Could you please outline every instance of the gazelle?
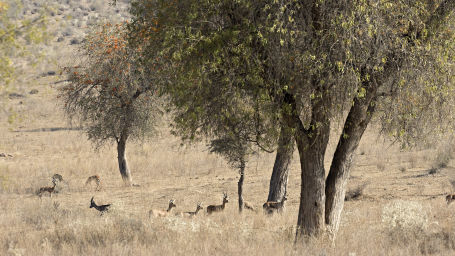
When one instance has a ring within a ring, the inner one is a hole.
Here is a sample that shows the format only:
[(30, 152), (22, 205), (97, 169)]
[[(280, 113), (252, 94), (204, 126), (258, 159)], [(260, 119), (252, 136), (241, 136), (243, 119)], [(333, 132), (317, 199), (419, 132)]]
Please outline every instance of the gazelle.
[(55, 188), (56, 184), (54, 183), (55, 184), (51, 187), (42, 187), (40, 188), (38, 193), (39, 197), (41, 197), (43, 193), (48, 192), (49, 192), (51, 198), (52, 193), (55, 193)]
[(284, 207), (284, 202), (288, 199), (286, 198), (288, 197), (284, 196), (281, 202), (271, 201), (269, 201), (263, 204), (263, 209), (267, 212), (265, 213), (271, 214), (275, 212), (280, 212), (282, 211)]
[(91, 198), (91, 203), (89, 208), (94, 208), (100, 212), (102, 216), (104, 213), (104, 212), (108, 211), (108, 209), (111, 205), (112, 204), (102, 205), (96, 205), (96, 203), (94, 201), (94, 197)]
[(455, 194), (450, 194), (446, 196), (447, 205), (448, 205), (455, 200)]
[(96, 189), (97, 191), (100, 190), (100, 177), (98, 175), (94, 175), (89, 177), (88, 176), (87, 182), (86, 180), (85, 186), (89, 185), (92, 181), (96, 181), (95, 182), (97, 186)]
[(246, 209), (250, 210), (254, 212), (257, 212), (256, 208), (249, 203), (250, 202), (244, 201), (243, 205), (245, 209)]
[(225, 207), (225, 204), (229, 202), (227, 193), (224, 192), (223, 195), (223, 203), (220, 205), (211, 205), (207, 206), (207, 213), (210, 214), (214, 212), (216, 212), (223, 211)]
[(176, 205), (174, 203), (174, 199), (172, 199), (169, 201), (169, 205), (167, 210), (161, 210), (153, 209), (149, 211), (149, 217), (153, 216), (154, 217), (164, 217), (168, 216), (171, 212), (172, 208), (176, 207)]
[(197, 215), (199, 211), (203, 209), (202, 205), (199, 201), (197, 204), (196, 210), (193, 212), (186, 212), (185, 211), (184, 216), (192, 217)]

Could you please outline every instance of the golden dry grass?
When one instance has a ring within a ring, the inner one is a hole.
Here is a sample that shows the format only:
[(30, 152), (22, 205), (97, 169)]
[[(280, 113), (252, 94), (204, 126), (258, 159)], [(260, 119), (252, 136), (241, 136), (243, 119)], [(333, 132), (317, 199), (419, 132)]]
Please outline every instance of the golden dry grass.
[[(108, 146), (96, 152), (80, 131), (30, 132), (38, 128), (69, 127), (57, 104), (55, 87), (49, 86), (50, 78), (41, 78), (28, 85), (17, 86), (16, 90), (28, 96), (20, 99), (1, 98), (3, 110), (0, 115), (0, 152), (12, 155), (0, 158), (0, 255), (124, 255), (324, 255), (417, 255), (422, 254), (451, 255), (455, 254), (455, 205), (446, 205), (444, 195), (454, 191), (451, 182), (455, 175), (452, 161), (444, 168), (433, 174), (427, 174), (437, 158), (437, 150), (402, 152), (378, 141), (375, 129), (369, 130), (357, 152), (349, 185), (350, 190), (362, 187), (360, 198), (346, 202), (339, 234), (334, 244), (323, 239), (294, 245), (294, 238), (300, 187), (298, 159), (295, 155), (291, 168), (287, 207), (283, 214), (270, 217), (246, 211), (243, 215), (238, 215), (236, 194), (238, 174), (227, 166), (224, 160), (208, 153), (203, 144), (181, 147), (178, 139), (170, 136), (165, 127), (155, 139), (140, 143), (130, 143), (127, 153), (134, 180), (140, 187), (126, 188), (122, 186), (113, 146)], [(245, 199), (259, 208), (266, 198), (274, 155), (262, 154), (251, 159), (246, 172)], [(200, 200), (205, 205), (221, 203), (223, 190), (228, 192), (230, 200), (224, 212), (207, 216), (202, 214), (192, 219), (173, 216), (165, 218), (148, 218), (149, 209), (166, 209), (169, 199), (175, 198), (178, 211), (193, 211)], [(39, 187), (51, 185), (51, 175), (60, 173), (68, 183), (58, 195), (39, 197), (34, 193)], [(103, 216), (89, 207), (92, 195), (98, 204), (113, 203), (111, 211)], [(98, 192), (84, 185), (88, 176), (99, 174), (104, 188)], [(27, 95), (28, 90), (39, 89), (39, 94)], [(327, 156), (333, 152), (335, 144), (331, 142)]]

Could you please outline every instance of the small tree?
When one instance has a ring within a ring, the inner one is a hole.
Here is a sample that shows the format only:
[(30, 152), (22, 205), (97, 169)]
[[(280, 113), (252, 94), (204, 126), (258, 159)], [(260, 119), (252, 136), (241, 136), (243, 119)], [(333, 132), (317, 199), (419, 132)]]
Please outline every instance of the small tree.
[(238, 196), (239, 212), (242, 212), (244, 204), (243, 195), (243, 187), (245, 176), (245, 169), (250, 155), (257, 153), (253, 148), (255, 140), (253, 136), (255, 135), (255, 131), (251, 131), (254, 126), (255, 128), (254, 119), (246, 117), (239, 119), (236, 118), (237, 122), (230, 122), (233, 120), (225, 119), (223, 120), (228, 122), (223, 122), (215, 132), (219, 137), (210, 141), (210, 145), (209, 143), (210, 152), (219, 154), (225, 158), (231, 166), (231, 167), (239, 170), (240, 177), (238, 183)]
[(118, 162), (120, 173), (126, 185), (132, 185), (131, 173), (126, 158), (126, 143), (129, 138), (136, 139), (141, 139), (148, 135), (152, 134), (160, 109), (156, 90), (154, 86), (153, 75), (157, 73), (157, 68), (153, 66), (147, 67), (139, 64), (141, 53), (141, 46), (131, 47), (128, 42), (125, 31), (126, 23), (113, 25), (106, 24), (97, 31), (88, 36), (80, 49), (81, 56), (80, 65), (65, 69), (70, 81), (68, 85), (61, 88), (59, 95), (64, 103), (64, 108), (70, 119), (76, 118), (85, 129), (89, 139), (94, 142), (97, 148), (112, 140), (117, 143)]
[(243, 208), (243, 186), (245, 173), (245, 169), (248, 158), (248, 148), (242, 139), (240, 134), (237, 134), (232, 137), (226, 137), (218, 139), (212, 140), (210, 144), (210, 151), (213, 153), (217, 153), (225, 157), (230, 165), (234, 168), (238, 168), (240, 176), (238, 183), (238, 194), (239, 212), (242, 212)]

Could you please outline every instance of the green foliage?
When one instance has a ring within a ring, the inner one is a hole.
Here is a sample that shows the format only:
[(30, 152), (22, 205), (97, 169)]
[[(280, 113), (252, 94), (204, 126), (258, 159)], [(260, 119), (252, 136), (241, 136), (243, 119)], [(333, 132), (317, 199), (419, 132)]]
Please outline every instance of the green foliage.
[(31, 45), (42, 43), (47, 39), (46, 26), (46, 10), (45, 10), (30, 17), (25, 17), (21, 16), (22, 7), (19, 1), (11, 0), (0, 1), (0, 90), (14, 79), (15, 74), (14, 59), (30, 54), (37, 54), (29, 51)]
[(126, 24), (105, 24), (88, 36), (80, 48), (81, 58), (78, 65), (65, 69), (69, 79), (70, 83), (60, 89), (59, 96), (64, 104), (64, 109), (71, 119), (76, 118), (86, 129), (89, 138), (98, 146), (103, 145), (106, 141), (113, 140), (119, 141), (121, 136), (126, 136), (135, 139), (141, 139), (153, 132), (160, 112), (160, 106), (154, 81), (157, 71), (155, 67), (139, 65), (139, 61), (142, 51), (140, 47), (132, 47), (127, 41), (125, 30)]
[[(160, 52), (163, 61), (164, 73), (171, 74), (163, 84), (161, 92), (169, 96), (174, 117), (173, 132), (186, 140), (194, 140), (208, 137), (211, 151), (224, 155), (233, 167), (244, 165), (248, 155), (254, 152), (254, 145), (267, 149), (273, 148), (278, 133), (276, 132), (278, 116), (273, 105), (269, 103), (269, 90), (263, 79), (263, 68), (252, 45), (260, 44), (258, 31), (248, 19), (254, 14), (250, 2), (237, 2), (238, 7), (227, 1), (138, 1), (133, 3), (133, 13), (136, 17), (132, 30), (136, 40), (141, 38), (141, 32), (146, 31), (156, 38), (162, 38)], [(235, 22), (229, 19), (224, 11), (235, 7)], [(150, 52), (155, 53), (156, 44)], [(222, 25), (225, 21), (231, 24)], [(275, 116), (274, 120), (269, 118)]]
[[(315, 1), (310, 3), (295, 1), (238, 1), (232, 0), (176, 1), (147, 0), (134, 2), (132, 10), (136, 26), (133, 31), (146, 31), (140, 28), (154, 27), (159, 33), (160, 54), (167, 60), (165, 69), (172, 74), (161, 92), (168, 95), (175, 108), (175, 131), (185, 139), (192, 139), (200, 137), (221, 138), (231, 130), (226, 121), (244, 126), (260, 127), (248, 131), (258, 144), (274, 145), (284, 115), (294, 114), (308, 134), (316, 133), (335, 118), (340, 120), (356, 99), (372, 107), (366, 115), (376, 115), (387, 133), (404, 140), (414, 140), (421, 135), (427, 134), (418, 123), (424, 118), (426, 130), (438, 131), (449, 129), (453, 121), (452, 92), (453, 28), (447, 20), (453, 20), (453, 15), (449, 16), (452, 5), (450, 1), (379, 1), (359, 0), (347, 2), (331, 1)], [(254, 124), (242, 121), (259, 115)], [(450, 117), (444, 120), (434, 118), (438, 116)]]

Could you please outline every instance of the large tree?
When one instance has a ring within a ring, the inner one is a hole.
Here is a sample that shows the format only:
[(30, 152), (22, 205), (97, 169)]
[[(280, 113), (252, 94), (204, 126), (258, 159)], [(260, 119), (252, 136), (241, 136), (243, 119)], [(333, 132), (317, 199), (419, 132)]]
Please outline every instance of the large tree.
[(158, 77), (159, 67), (150, 62), (149, 67), (141, 63), (142, 46), (129, 44), (125, 28), (127, 24), (123, 23), (114, 25), (106, 24), (97, 29), (86, 38), (79, 51), (80, 55), (75, 66), (65, 69), (69, 79), (69, 83), (61, 88), (59, 96), (64, 104), (64, 109), (70, 119), (77, 119), (83, 127), (89, 138), (98, 148), (108, 142), (115, 141), (117, 145), (117, 152), (118, 164), (121, 176), (126, 185), (132, 185), (132, 179), (126, 156), (126, 144), (129, 139), (137, 139), (141, 140), (147, 136), (152, 135), (159, 116), (161, 107), (154, 80)]
[[(205, 90), (215, 87), (219, 91), (236, 89), (246, 99), (243, 104), (259, 103), (256, 109), (267, 128), (261, 138), (277, 145), (280, 132), (288, 135), (281, 138), (281, 145), (291, 145), (289, 136), (294, 136), (301, 164), (301, 189), (297, 236), (317, 236), (327, 229), (334, 235), (338, 229), (352, 157), (367, 126), (376, 114), (383, 123), (385, 129), (403, 139), (406, 131), (419, 129), (409, 129), (409, 124), (419, 116), (432, 116), (447, 110), (446, 122), (451, 120), (452, 112), (443, 102), (452, 102), (450, 77), (452, 56), (453, 46), (453, 31), (447, 22), (455, 4), (451, 1), (401, 1), (397, 2), (365, 0), (351, 1), (251, 1), (217, 0), (165, 2), (150, 0), (137, 5), (136, 15), (142, 25), (158, 21), (164, 34), (163, 54), (174, 61), (170, 67), (176, 75), (166, 90), (176, 108), (185, 113), (178, 121), (185, 127), (200, 127), (194, 131), (211, 125), (218, 118), (213, 114), (208, 122), (204, 113), (211, 110), (212, 103), (221, 101), (216, 97), (206, 97)], [(326, 149), (334, 122), (341, 122), (343, 127), (327, 178), (324, 163)], [(279, 179), (283, 185), (287, 176), (281, 175)], [(290, 155), (293, 147), (287, 147), (285, 151)]]

